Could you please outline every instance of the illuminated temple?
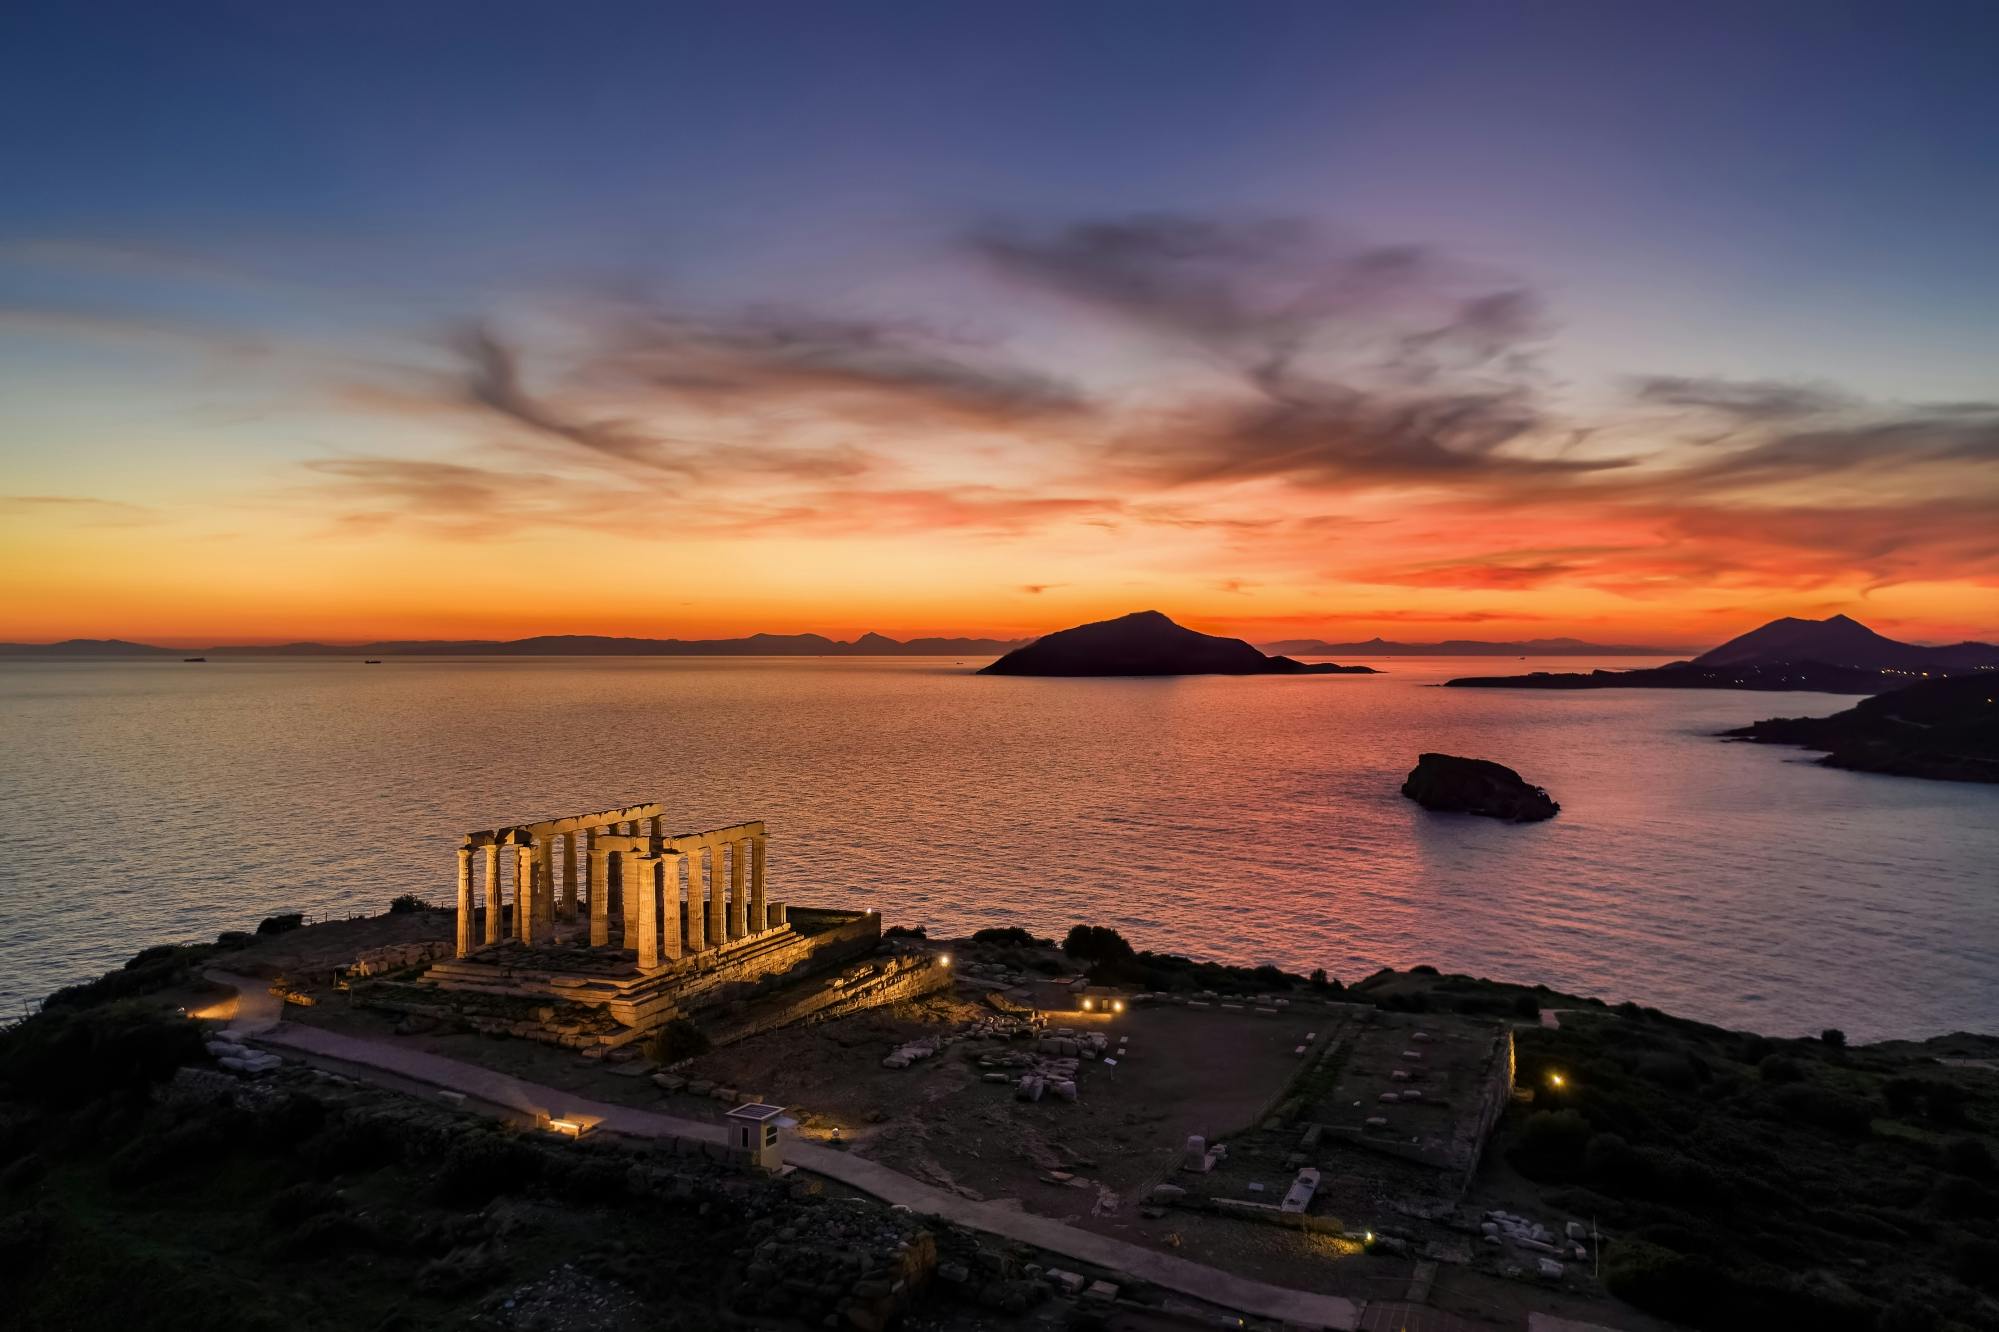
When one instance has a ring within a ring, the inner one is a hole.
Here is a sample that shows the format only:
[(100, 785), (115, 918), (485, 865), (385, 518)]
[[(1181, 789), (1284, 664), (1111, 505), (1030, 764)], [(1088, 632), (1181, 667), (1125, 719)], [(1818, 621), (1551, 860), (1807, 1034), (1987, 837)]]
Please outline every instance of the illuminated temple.
[(679, 1017), (695, 1018), (717, 1039), (853, 1011), (949, 984), (928, 953), (913, 955), (884, 947), (879, 917), (870, 911), (794, 907), (767, 895), (767, 830), (761, 820), (695, 832), (670, 832), (662, 804), (649, 803), (468, 832), (456, 850), (456, 922), (454, 956), (435, 962), (416, 985), (378, 994), (375, 1002), (417, 1013), (452, 1016), (475, 1028), (584, 1048), (624, 1045)]

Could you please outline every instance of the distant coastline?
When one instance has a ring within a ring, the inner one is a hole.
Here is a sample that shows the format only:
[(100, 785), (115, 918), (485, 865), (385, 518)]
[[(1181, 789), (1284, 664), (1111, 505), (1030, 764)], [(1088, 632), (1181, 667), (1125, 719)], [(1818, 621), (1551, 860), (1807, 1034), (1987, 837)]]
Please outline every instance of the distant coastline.
[(0, 658), (129, 660), (186, 660), (202, 655), (217, 657), (570, 656), (999, 656), (1032, 640), (930, 637), (901, 641), (870, 633), (851, 641), (834, 640), (817, 634), (759, 634), (736, 638), (683, 640), (589, 635), (545, 635), (513, 640), (393, 640), (348, 645), (313, 642), (267, 645), (172, 648), (114, 639), (75, 639), (49, 644), (0, 643)]
[(1334, 643), (1313, 639), (1285, 640), (1260, 644), (1263, 650), (1273, 654), (1295, 656), (1529, 656), (1594, 657), (1607, 656), (1677, 657), (1686, 655), (1686, 649), (1622, 644), (1601, 644), (1570, 638), (1543, 638), (1513, 641), (1447, 640), (1436, 642), (1400, 642), (1377, 637), (1361, 642)]

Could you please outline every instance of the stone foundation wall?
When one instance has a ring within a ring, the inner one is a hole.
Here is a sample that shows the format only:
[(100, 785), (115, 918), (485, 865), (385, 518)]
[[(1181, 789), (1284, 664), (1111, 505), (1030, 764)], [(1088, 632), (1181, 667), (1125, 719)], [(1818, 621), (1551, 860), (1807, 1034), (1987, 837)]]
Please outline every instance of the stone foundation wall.
[(933, 954), (921, 953), (870, 959), (835, 974), (795, 985), (760, 1002), (754, 1002), (702, 1024), (712, 1044), (723, 1045), (791, 1025), (831, 1020), (867, 1009), (911, 1000), (949, 988), (954, 983), (951, 968), (938, 964)]
[(885, 959), (840, 972), (881, 948), (880, 917), (876, 914), (799, 908), (785, 926), (685, 957), (650, 975), (568, 972), (562, 951), (509, 949), (439, 960), (422, 984), (370, 983), (364, 1003), (412, 1015), (464, 1021), (476, 1030), (583, 1049), (628, 1045), (680, 1016), (745, 1036), (831, 1009), (829, 1017), (924, 991), (901, 959)]

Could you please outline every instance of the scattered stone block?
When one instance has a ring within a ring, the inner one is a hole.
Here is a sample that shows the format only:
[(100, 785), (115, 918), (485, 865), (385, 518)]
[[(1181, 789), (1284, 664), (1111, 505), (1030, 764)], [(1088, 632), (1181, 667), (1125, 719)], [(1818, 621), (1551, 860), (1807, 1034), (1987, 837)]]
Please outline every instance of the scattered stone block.
[(1119, 1287), (1105, 1280), (1093, 1281), (1084, 1291), (1081, 1298), (1088, 1302), (1102, 1304), (1111, 1304), (1117, 1299)]

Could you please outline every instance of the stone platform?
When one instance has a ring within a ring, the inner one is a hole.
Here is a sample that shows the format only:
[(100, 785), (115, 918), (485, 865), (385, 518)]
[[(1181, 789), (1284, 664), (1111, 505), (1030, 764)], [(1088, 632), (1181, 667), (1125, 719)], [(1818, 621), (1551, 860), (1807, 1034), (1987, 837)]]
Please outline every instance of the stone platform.
[[(876, 952), (881, 943), (880, 918), (874, 913), (796, 908), (781, 926), (699, 950), (649, 968), (639, 966), (635, 950), (581, 946), (565, 941), (559, 932), (548, 944), (534, 945), (513, 940), (433, 964), (419, 981), (376, 996), (384, 1006), (411, 1011), (456, 1008), (470, 1016), (485, 1012), (504, 1017), (511, 1031), (528, 1022), (541, 1028), (541, 1038), (570, 1046), (619, 1045), (641, 1038), (673, 1019), (736, 1009), (816, 978), (827, 977)], [(435, 994), (435, 1005), (423, 1001), (423, 990)], [(590, 1020), (589, 1010), (611, 1021)]]

